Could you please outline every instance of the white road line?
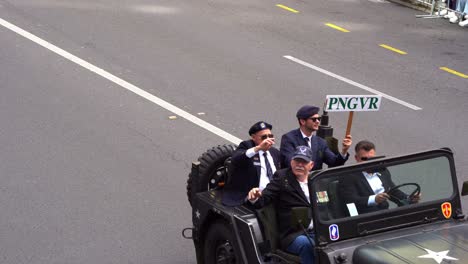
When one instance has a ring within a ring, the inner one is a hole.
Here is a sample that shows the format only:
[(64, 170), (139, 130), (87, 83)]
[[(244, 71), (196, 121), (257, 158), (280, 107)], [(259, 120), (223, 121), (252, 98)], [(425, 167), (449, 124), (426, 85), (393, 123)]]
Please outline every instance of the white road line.
[(328, 71), (316, 66), (296, 58), (292, 56), (286, 55), (282, 57), (302, 65), (309, 68), (317, 71), (337, 79), (367, 91), (381, 96), (396, 103), (400, 104), (414, 110), (420, 110), (423, 109), (419, 107), (401, 100), (392, 96), (386, 94), (379, 91), (346, 78)]
[(116, 84), (148, 100), (173, 113), (227, 140), (235, 144), (239, 144), (242, 140), (217, 127), (169, 103), (118, 77), (82, 59), (26, 31), (0, 18), (0, 25), (26, 38), (51, 51), (91, 71)]

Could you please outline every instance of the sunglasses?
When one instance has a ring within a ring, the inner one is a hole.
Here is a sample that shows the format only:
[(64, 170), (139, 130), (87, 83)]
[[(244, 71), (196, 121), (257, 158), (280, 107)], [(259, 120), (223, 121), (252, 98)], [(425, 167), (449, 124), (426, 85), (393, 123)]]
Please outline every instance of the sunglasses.
[(361, 157), (360, 159), (363, 161), (366, 161), (370, 158), (368, 157)]
[(311, 118), (307, 118), (313, 121), (314, 122), (320, 121), (319, 122), (321, 121), (321, 117), (309, 117)]
[(264, 134), (266, 135), (263, 135), (262, 134), (261, 139), (264, 140), (268, 138), (274, 138), (274, 135), (272, 134)]

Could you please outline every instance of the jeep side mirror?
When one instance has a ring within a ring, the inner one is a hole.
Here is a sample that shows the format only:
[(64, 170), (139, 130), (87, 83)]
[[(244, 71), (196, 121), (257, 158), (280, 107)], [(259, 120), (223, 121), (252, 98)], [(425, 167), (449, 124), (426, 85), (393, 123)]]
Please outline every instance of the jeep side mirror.
[(463, 182), (462, 190), (461, 192), (461, 196), (465, 196), (468, 195), (468, 181), (464, 181), (466, 182)]

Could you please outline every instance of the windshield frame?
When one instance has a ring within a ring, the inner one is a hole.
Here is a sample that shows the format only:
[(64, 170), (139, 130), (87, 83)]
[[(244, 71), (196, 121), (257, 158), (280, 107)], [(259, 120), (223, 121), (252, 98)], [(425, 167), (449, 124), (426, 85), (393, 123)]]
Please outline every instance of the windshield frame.
[[(444, 157), (448, 160), (452, 183), (452, 194), (446, 199), (435, 200), (396, 208), (363, 214), (357, 216), (326, 220), (320, 218), (320, 204), (317, 199), (316, 195), (311, 195), (312, 200), (313, 218), (316, 235), (316, 244), (321, 245), (356, 237), (382, 232), (407, 226), (422, 224), (421, 218), (427, 219), (425, 223), (430, 222), (447, 220), (441, 212), (441, 204), (445, 202), (450, 202), (452, 206), (452, 219), (459, 211), (461, 214), (461, 204), (452, 150), (447, 148), (441, 149), (431, 150), (400, 156), (378, 159), (351, 165), (337, 167), (328, 169), (313, 173), (311, 178), (312, 184), (311, 194), (321, 191), (317, 189), (318, 181), (328, 178), (335, 177), (345, 172), (350, 173), (378, 167), (387, 167), (440, 157)], [(330, 229), (335, 224), (339, 229), (339, 239), (331, 240)]]

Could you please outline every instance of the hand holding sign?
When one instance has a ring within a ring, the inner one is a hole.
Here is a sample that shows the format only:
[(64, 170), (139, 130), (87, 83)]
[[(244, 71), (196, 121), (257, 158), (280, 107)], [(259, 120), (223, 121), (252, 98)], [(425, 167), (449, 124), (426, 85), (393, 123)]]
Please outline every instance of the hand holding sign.
[(351, 135), (347, 134), (343, 140), (342, 143), (342, 154), (345, 155), (348, 151), (348, 150), (352, 144), (352, 139)]

